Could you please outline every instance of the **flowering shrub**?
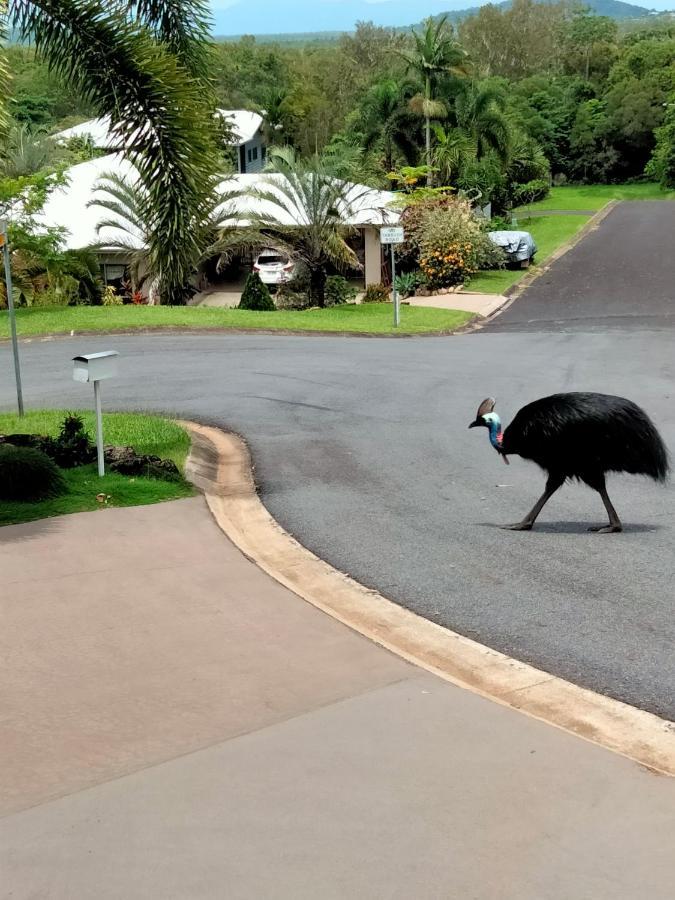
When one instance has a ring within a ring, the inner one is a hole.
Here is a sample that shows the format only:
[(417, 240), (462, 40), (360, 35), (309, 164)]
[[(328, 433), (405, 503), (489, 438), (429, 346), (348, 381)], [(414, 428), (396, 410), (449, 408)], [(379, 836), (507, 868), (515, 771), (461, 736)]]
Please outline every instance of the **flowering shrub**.
[(462, 283), (473, 273), (482, 268), (494, 268), (503, 265), (504, 255), (490, 240), (481, 221), (474, 214), (469, 203), (463, 200), (454, 200), (448, 204), (428, 210), (423, 219), (419, 233), (420, 267), (430, 288), (437, 289)]
[(437, 289), (463, 283), (469, 275), (476, 270), (472, 264), (473, 258), (471, 243), (462, 243), (454, 242), (446, 245), (440, 250), (427, 247), (420, 259), (420, 266), (429, 289)]

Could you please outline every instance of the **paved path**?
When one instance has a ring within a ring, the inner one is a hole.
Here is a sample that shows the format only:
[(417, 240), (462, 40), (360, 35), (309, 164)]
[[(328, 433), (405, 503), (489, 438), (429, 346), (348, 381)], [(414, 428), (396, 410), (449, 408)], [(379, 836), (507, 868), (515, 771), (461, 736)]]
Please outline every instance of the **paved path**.
[[(460, 291), (436, 295), (415, 297), (409, 298), (408, 303), (413, 306), (432, 307), (447, 309), (457, 309), (479, 314), (481, 316), (486, 317), (492, 314), (507, 302), (507, 298), (499, 294), (488, 294), (466, 291)], [(405, 314), (405, 306), (402, 306), (402, 313)]]
[(0, 768), (0, 894), (14, 900), (143, 900), (147, 898), (341, 900), (346, 897), (499, 900), (668, 900), (675, 875), (675, 784), (585, 742), (435, 679), (380, 649), (282, 589), (241, 556), (217, 529), (200, 497), (142, 509), (105, 510), (1, 530), (0, 565), (3, 576), (1, 650), (3, 756)]
[[(585, 529), (605, 516), (598, 498), (585, 487), (566, 487), (547, 507), (534, 533), (505, 533), (494, 526), (524, 514), (541, 491), (542, 475), (531, 465), (516, 459), (507, 470), (482, 435), (466, 429), (481, 399), (494, 394), (505, 422), (527, 401), (561, 390), (595, 390), (631, 396), (651, 413), (671, 448), (675, 449), (675, 343), (664, 293), (675, 280), (675, 266), (669, 247), (675, 228), (675, 204), (620, 205), (595, 233), (552, 268), (487, 331), (445, 339), (375, 340), (254, 335), (98, 337), (28, 343), (22, 347), (27, 404), (31, 406), (75, 406), (92, 402), (88, 389), (71, 382), (70, 358), (77, 353), (114, 346), (121, 352), (121, 376), (104, 388), (106, 406), (175, 412), (238, 431), (250, 442), (265, 504), (290, 532), (336, 567), (428, 617), (548, 671), (675, 720), (675, 620), (671, 586), (675, 579), (674, 489), (626, 477), (613, 480), (610, 493), (628, 528), (622, 536), (589, 535)], [(7, 345), (0, 347), (0, 405), (12, 404), (11, 356)], [(625, 318), (613, 312), (628, 306), (641, 314)], [(587, 302), (581, 299), (577, 283), (589, 284)], [(602, 266), (598, 285), (591, 279), (595, 264)]]

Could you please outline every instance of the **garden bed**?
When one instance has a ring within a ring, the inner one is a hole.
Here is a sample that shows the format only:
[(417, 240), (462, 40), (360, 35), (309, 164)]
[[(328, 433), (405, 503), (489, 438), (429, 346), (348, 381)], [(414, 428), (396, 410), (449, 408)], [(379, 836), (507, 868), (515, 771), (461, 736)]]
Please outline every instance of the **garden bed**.
[[(0, 500), (0, 525), (8, 525), (77, 512), (116, 507), (144, 505), (191, 496), (195, 490), (180, 476), (172, 480), (108, 473), (102, 478), (98, 477), (96, 463), (61, 470), (65, 484), (65, 493), (38, 502), (25, 502)], [(112, 413), (104, 416), (104, 432), (106, 445), (132, 446), (138, 453), (156, 456), (174, 461), (181, 473), (191, 444), (187, 433), (175, 423), (158, 417), (135, 414)], [(13, 414), (0, 413), (0, 434), (37, 434), (55, 437), (59, 433), (66, 411), (29, 411), (22, 419)], [(95, 434), (94, 415), (89, 412), (80, 413), (89, 436)]]

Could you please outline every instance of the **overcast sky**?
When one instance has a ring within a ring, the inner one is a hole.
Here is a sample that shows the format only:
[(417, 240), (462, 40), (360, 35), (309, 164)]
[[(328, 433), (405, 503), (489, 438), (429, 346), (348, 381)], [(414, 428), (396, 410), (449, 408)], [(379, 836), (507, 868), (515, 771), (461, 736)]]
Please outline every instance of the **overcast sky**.
[[(215, 33), (220, 34), (255, 34), (333, 30), (350, 30), (357, 20), (371, 20), (381, 25), (403, 25), (416, 23), (427, 15), (481, 4), (480, 0), (390, 0), (212, 0), (215, 22)], [(675, 0), (651, 0), (636, 4), (655, 9), (669, 9), (675, 7)]]

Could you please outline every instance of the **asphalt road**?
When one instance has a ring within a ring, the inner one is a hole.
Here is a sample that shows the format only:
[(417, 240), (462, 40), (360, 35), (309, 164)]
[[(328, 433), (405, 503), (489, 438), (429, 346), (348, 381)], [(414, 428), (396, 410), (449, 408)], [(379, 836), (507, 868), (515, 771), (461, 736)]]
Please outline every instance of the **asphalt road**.
[(675, 205), (667, 201), (621, 203), (613, 209), (599, 227), (556, 263), (522, 297), (495, 320), (490, 330), (509, 331), (590, 331), (603, 331), (609, 328), (675, 328), (675, 298), (673, 252), (675, 229)]
[[(674, 332), (662, 326), (664, 276), (637, 284), (630, 274), (643, 272), (639, 246), (635, 266), (620, 250), (627, 217), (642, 222), (646, 212), (633, 206), (615, 211), (591, 239), (608, 269), (624, 268), (607, 294), (605, 326), (596, 326), (599, 302), (589, 330), (565, 326), (577, 320), (576, 277), (591, 281), (583, 266), (596, 265), (583, 244), (553, 268), (544, 285), (538, 282), (511, 308), (510, 315), (551, 302), (570, 313), (558, 330), (509, 327), (447, 338), (393, 340), (249, 335), (104, 337), (32, 342), (22, 345), (26, 401), (29, 406), (83, 406), (92, 401), (88, 387), (72, 383), (70, 358), (78, 353), (113, 347), (121, 352), (121, 376), (104, 387), (104, 406), (171, 412), (234, 429), (249, 441), (264, 502), (276, 518), (309, 548), (355, 578), (431, 619), (553, 673), (675, 720), (675, 566), (674, 489), (623, 475), (610, 481), (610, 494), (627, 528), (623, 535), (593, 535), (585, 530), (606, 517), (599, 497), (585, 487), (567, 486), (550, 502), (533, 533), (504, 532), (495, 525), (519, 519), (542, 490), (543, 476), (535, 466), (515, 458), (506, 468), (481, 433), (466, 429), (481, 399), (492, 394), (506, 423), (525, 402), (559, 390), (597, 390), (629, 396), (650, 412), (671, 448), (675, 448)], [(0, 347), (0, 407), (11, 407), (13, 387), (9, 346)], [(640, 290), (642, 314), (627, 326), (614, 311)], [(655, 216), (651, 238), (666, 241), (663, 205), (648, 204)], [(675, 275), (673, 257), (664, 253), (659, 264)]]

